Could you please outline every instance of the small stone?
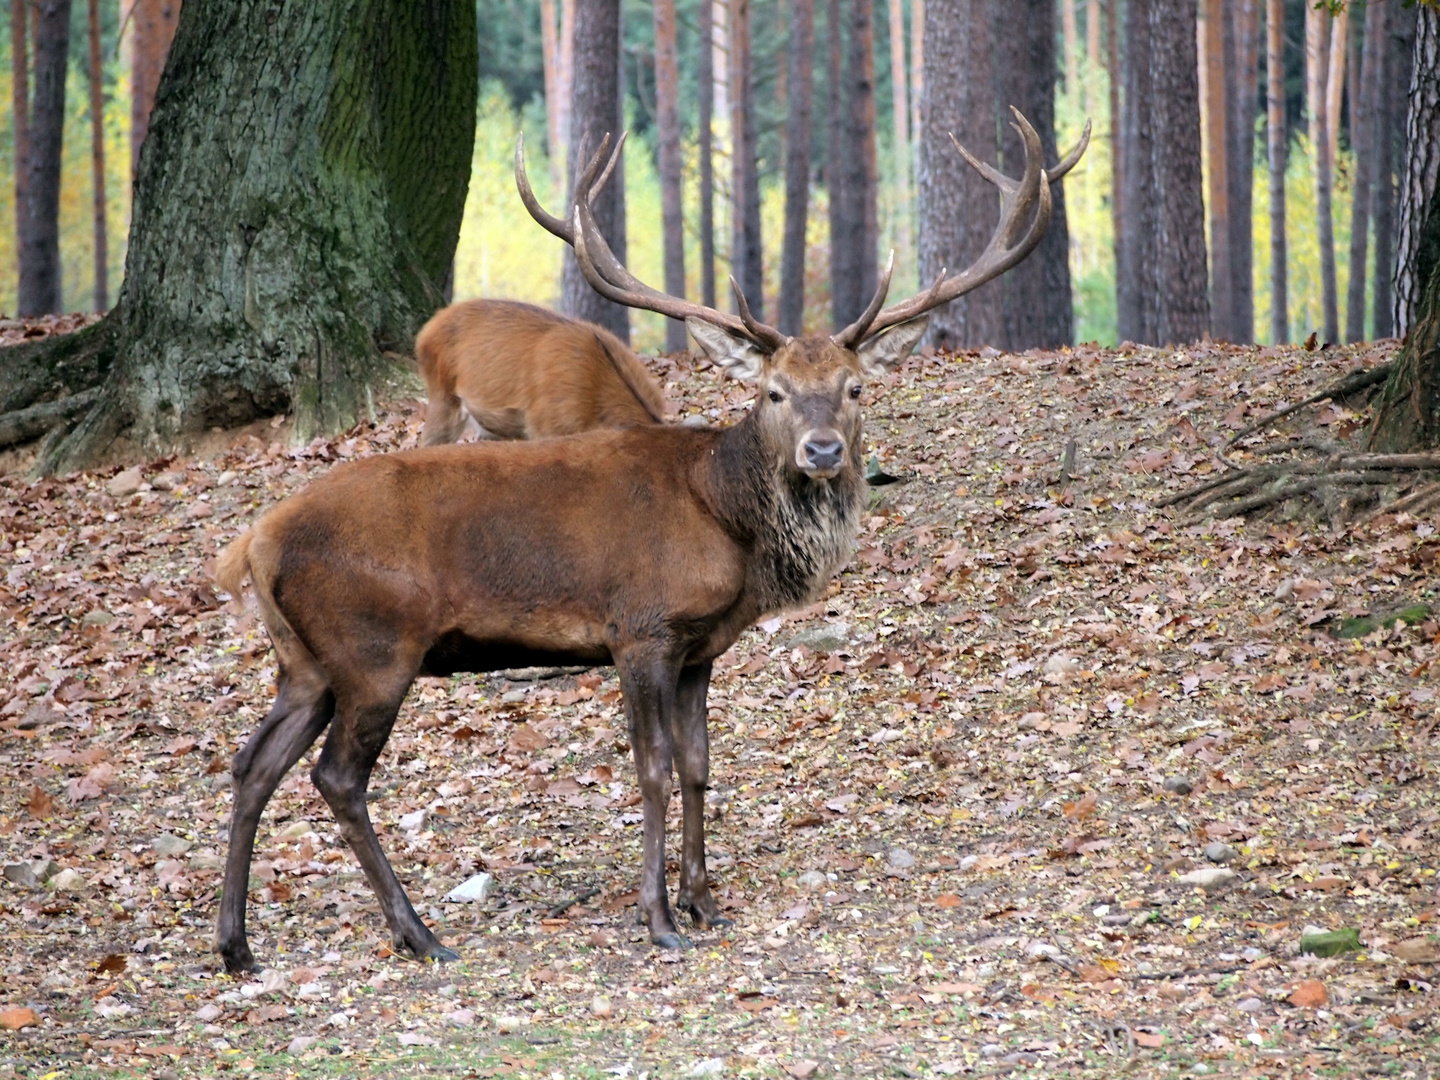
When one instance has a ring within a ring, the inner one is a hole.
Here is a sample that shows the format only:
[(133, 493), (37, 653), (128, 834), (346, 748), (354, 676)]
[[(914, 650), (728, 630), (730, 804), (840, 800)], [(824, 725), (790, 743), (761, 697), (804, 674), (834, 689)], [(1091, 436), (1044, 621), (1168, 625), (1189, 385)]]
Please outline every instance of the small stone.
[(86, 612), (81, 621), (81, 625), (89, 627), (110, 625), (116, 617), (111, 613), (100, 609), (95, 609)]
[(408, 832), (419, 830), (423, 827), (428, 816), (428, 810), (422, 809), (401, 816), (398, 820), (401, 829)]
[(183, 855), (193, 847), (193, 841), (167, 833), (162, 833), (152, 840), (151, 847), (158, 857), (167, 859), (176, 858)]
[(504, 1034), (514, 1033), (529, 1025), (529, 1021), (527, 1017), (512, 1015), (504, 1015), (495, 1017), (494, 1022), (497, 1032)]
[(822, 887), (827, 884), (828, 879), (824, 873), (816, 870), (811, 870), (801, 875), (798, 879), (799, 886), (806, 889), (814, 889)]
[(503, 693), (501, 697), (502, 703), (516, 703), (523, 702), (526, 697), (526, 691), (519, 689), (513, 689)]
[(3, 866), (3, 877), (13, 884), (26, 889), (36, 889), (40, 887), (41, 883), (29, 865), (24, 863), (10, 863)]
[(1005, 1056), (1005, 1048), (999, 1044), (989, 1043), (981, 1046), (979, 1052), (981, 1057), (989, 1059), (999, 1058)]
[(196, 1018), (202, 1022), (209, 1023), (219, 1018), (223, 1014), (223, 1009), (218, 1005), (213, 1002), (209, 1002), (199, 1008), (195, 1014)]
[(287, 842), (302, 838), (313, 831), (313, 825), (306, 820), (293, 822), (277, 833), (275, 839), (281, 842)]
[(611, 1000), (603, 995), (596, 995), (590, 1003), (590, 1011), (592, 1016), (598, 1019), (610, 1019), (613, 1015), (613, 1006)]
[(1018, 1051), (1006, 1055), (1001, 1059), (1004, 1063), (1011, 1064), (1034, 1064), (1038, 1063), (1039, 1059), (1038, 1055), (1032, 1052), (1026, 1051)]
[(461, 1008), (445, 1014), (445, 1021), (452, 1026), (459, 1027), (468, 1027), (473, 1025), (475, 1021), (475, 1014), (471, 1009)]
[(151, 480), (152, 487), (160, 491), (170, 492), (184, 483), (184, 477), (182, 473), (168, 471), (158, 475)]
[(238, 474), (232, 470), (228, 470), (219, 474), (216, 480), (216, 486), (227, 486), (237, 478)]
[(297, 1036), (291, 1040), (286, 1049), (288, 1054), (297, 1055), (302, 1053), (318, 1041), (317, 1037), (309, 1036)]
[(691, 1066), (686, 1074), (697, 1077), (722, 1075), (725, 1067), (724, 1058), (714, 1057), (700, 1060)]
[(482, 902), (490, 896), (493, 890), (494, 880), (493, 875), (483, 872), (473, 876), (449, 892), (445, 897), (446, 902)]
[(1214, 863), (1221, 864), (1229, 862), (1238, 857), (1239, 853), (1234, 847), (1217, 841), (1206, 845), (1203, 851), (1207, 860)]
[(1055, 957), (1060, 955), (1060, 951), (1053, 945), (1040, 941), (1034, 941), (1027, 947), (1026, 954), (1029, 959), (1046, 959)]
[(69, 892), (78, 891), (86, 887), (86, 881), (80, 873), (72, 868), (63, 870), (53, 878), (53, 884), (56, 891)]
[(1183, 776), (1173, 776), (1166, 779), (1163, 784), (1163, 789), (1168, 792), (1182, 796), (1189, 795), (1193, 790), (1193, 784)]
[(1212, 867), (1198, 869), (1180, 876), (1178, 880), (1181, 884), (1198, 886), (1208, 892), (1220, 891), (1239, 879), (1239, 875), (1234, 871), (1227, 868)]
[(336, 1012), (326, 1019), (326, 1025), (336, 1028), (343, 1028), (348, 1027), (351, 1021), (349, 1016), (343, 1012)]
[(973, 855), (967, 855), (962, 858), (959, 863), (959, 869), (962, 871), (968, 871), (978, 864), (979, 860), (979, 856)]
[(887, 862), (891, 868), (902, 870), (912, 868), (916, 862), (915, 856), (903, 848), (891, 848), (887, 854)]
[(109, 495), (116, 498), (126, 497), (138, 491), (140, 486), (143, 482), (143, 477), (140, 467), (136, 466), (118, 473), (106, 483), (106, 490)]
[(1190, 1069), (1191, 1072), (1199, 1075), (1205, 1075), (1211, 1073), (1211, 1068), (1206, 1062), (1195, 1062)]
[(1254, 997), (1248, 997), (1237, 1003), (1236, 1008), (1240, 1011), (1252, 1014), (1262, 1012), (1266, 1004), (1261, 999)]
[(821, 623), (801, 630), (791, 637), (786, 645), (790, 648), (805, 647), (814, 652), (830, 653), (845, 648), (849, 642), (849, 625), (844, 623)]

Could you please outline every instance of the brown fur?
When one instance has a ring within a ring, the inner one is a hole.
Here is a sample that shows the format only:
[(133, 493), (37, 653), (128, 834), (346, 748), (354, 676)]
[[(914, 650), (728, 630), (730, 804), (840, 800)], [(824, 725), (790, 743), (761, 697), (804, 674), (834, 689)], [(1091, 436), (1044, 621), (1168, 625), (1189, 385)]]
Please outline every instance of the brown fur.
[(481, 299), (453, 304), (434, 315), (416, 338), (416, 358), (428, 388), (429, 402), (424, 437), (425, 446), (455, 442), (463, 432), (467, 412), (492, 437), (505, 439), (538, 438), (573, 434), (597, 428), (643, 426), (663, 421), (666, 411), (662, 389), (633, 352), (608, 330), (524, 303)]
[(279, 780), (328, 726), (329, 733), (311, 775), (367, 873), (399, 947), (421, 957), (452, 958), (416, 915), (370, 827), (364, 790), (405, 696), (415, 677), (539, 664), (614, 664), (620, 675), (644, 809), (644, 850), (640, 908), (657, 945), (682, 945), (665, 889), (664, 836), (672, 769), (679, 775), (684, 813), (678, 906), (704, 927), (726, 922), (709, 890), (704, 853), (704, 794), (708, 780), (707, 691), (712, 662), (749, 626), (768, 613), (814, 599), (848, 557), (865, 502), (859, 388), (875, 357), (816, 338), (794, 342), (762, 362), (757, 402), (743, 421), (727, 430), (654, 425), (547, 440), (430, 447), (348, 463), (273, 508), (223, 554), (217, 567), (221, 586), (235, 594), (247, 569), (279, 662), (278, 696), (269, 714), (234, 760), (234, 804), (217, 946), (231, 971), (254, 967), (244, 929), (246, 884), (259, 816)]

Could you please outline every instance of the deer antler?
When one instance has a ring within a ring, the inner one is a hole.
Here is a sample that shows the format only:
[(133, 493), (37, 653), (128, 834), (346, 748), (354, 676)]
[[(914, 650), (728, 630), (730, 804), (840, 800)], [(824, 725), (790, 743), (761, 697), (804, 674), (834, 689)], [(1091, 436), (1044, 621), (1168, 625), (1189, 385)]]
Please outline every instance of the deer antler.
[(755, 319), (739, 286), (731, 279), (740, 315), (733, 315), (656, 290), (637, 279), (614, 254), (595, 222), (592, 205), (614, 167), (624, 142), (623, 136), (598, 179), (594, 178), (610, 141), (607, 133), (600, 148), (577, 180), (569, 220), (561, 220), (545, 211), (536, 198), (526, 176), (522, 137), (516, 151), (516, 181), (522, 201), (533, 218), (543, 227), (572, 246), (581, 269), (590, 285), (605, 298), (628, 307), (653, 311), (675, 319), (698, 318), (751, 341), (768, 353), (776, 350), (791, 340), (785, 334)]
[(1013, 179), (974, 157), (951, 134), (951, 140), (969, 165), (1000, 190), (1002, 215), (985, 250), (973, 264), (952, 278), (943, 270), (929, 290), (881, 311), (890, 278), (889, 269), (879, 282), (875, 296), (861, 318), (833, 336), (835, 343), (852, 348), (865, 338), (915, 318), (974, 289), (1017, 265), (1037, 246), (1047, 229), (1052, 209), (1050, 183), (1065, 175), (1083, 155), (1090, 137), (1089, 121), (1075, 147), (1058, 163), (1053, 173), (1045, 171), (1039, 136), (1018, 109), (1011, 108), (1017, 121), (1011, 125), (1021, 137), (1025, 148), (1025, 169), (1020, 179)]

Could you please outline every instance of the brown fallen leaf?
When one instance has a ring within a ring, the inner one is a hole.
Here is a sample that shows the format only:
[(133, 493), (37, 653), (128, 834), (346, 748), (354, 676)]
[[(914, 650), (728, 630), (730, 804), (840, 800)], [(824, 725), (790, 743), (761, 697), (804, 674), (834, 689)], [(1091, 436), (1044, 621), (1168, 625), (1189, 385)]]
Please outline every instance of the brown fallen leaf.
[(1163, 1046), (1166, 1040), (1166, 1036), (1162, 1033), (1155, 1033), (1140, 1031), (1133, 1032), (1136, 1045), (1147, 1048), (1159, 1048)]
[(545, 748), (550, 744), (550, 740), (545, 734), (523, 723), (513, 731), (507, 745), (510, 750), (520, 752), (528, 752), (532, 753)]
[(49, 816), (54, 811), (54, 799), (37, 784), (33, 786), (32, 791), (26, 806), (27, 811), (33, 818), (42, 819)]
[(579, 782), (574, 778), (567, 777), (550, 783), (545, 790), (546, 795), (554, 797), (579, 794), (581, 788)]
[(937, 897), (936, 904), (942, 908), (955, 908), (960, 906), (962, 901), (958, 895), (953, 893), (944, 893)]
[(819, 1062), (807, 1059), (783, 1066), (784, 1072), (798, 1080), (806, 1080), (814, 1074), (819, 1066)]
[(1301, 1008), (1318, 1008), (1328, 1003), (1328, 993), (1324, 983), (1318, 980), (1307, 980), (1297, 983), (1287, 999), (1291, 1005)]
[(1387, 950), (1406, 963), (1433, 963), (1440, 962), (1440, 943), (1429, 937), (1418, 937), (1396, 943)]
[(1089, 792), (1076, 802), (1063, 804), (1063, 812), (1065, 817), (1074, 820), (1083, 820), (1095, 812), (1097, 804), (1097, 795), (1093, 792)]
[(116, 769), (107, 762), (101, 762), (90, 769), (84, 776), (67, 781), (67, 798), (76, 803), (100, 797), (115, 779)]
[(757, 995), (753, 996), (742, 995), (737, 998), (737, 1003), (741, 1009), (753, 1014), (757, 1014), (766, 1009), (778, 1006), (780, 1002), (776, 998)]
[(108, 954), (99, 961), (96, 968), (97, 973), (106, 974), (124, 972), (129, 959), (123, 954)]
[(26, 1007), (13, 1007), (0, 1011), (0, 1028), (13, 1031), (18, 1031), (28, 1026), (38, 1026), (40, 1022), (39, 1016), (33, 1009)]

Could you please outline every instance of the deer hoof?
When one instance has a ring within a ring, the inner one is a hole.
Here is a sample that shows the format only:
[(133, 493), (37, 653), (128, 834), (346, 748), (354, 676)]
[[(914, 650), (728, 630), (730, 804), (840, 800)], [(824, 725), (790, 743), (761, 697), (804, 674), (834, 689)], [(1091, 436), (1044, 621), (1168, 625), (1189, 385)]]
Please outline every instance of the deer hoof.
[(687, 950), (694, 947), (692, 942), (687, 938), (677, 933), (665, 933), (653, 938), (653, 944), (659, 948), (673, 950)]
[(234, 950), (222, 949), (218, 950), (221, 954), (227, 974), (234, 976), (257, 973), (262, 969), (247, 946)]
[(435, 943), (418, 956), (422, 961), (440, 963), (457, 961), (461, 958), (458, 952), (442, 945)]

